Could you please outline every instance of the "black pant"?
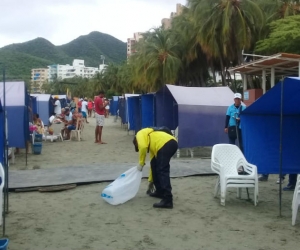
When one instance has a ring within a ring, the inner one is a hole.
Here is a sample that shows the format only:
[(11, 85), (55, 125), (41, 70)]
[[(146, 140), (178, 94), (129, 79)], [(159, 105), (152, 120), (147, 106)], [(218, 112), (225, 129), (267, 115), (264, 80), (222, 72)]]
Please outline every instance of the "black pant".
[(151, 167), (153, 179), (153, 182), (155, 186), (156, 190), (156, 192), (161, 194), (163, 195), (165, 200), (170, 201), (172, 201), (172, 189), (170, 179), (170, 161), (172, 157), (176, 152), (178, 148), (178, 143), (174, 140), (170, 140), (159, 150), (156, 157), (154, 156), (151, 161)]
[(294, 187), (295, 187), (297, 182), (297, 174), (289, 174), (289, 181), (288, 185)]
[(238, 129), (238, 136), (230, 137), (232, 136), (228, 135), (229, 139), (229, 144), (236, 145), (236, 141), (238, 138), (239, 147), (243, 153), (243, 149), (242, 134), (241, 129)]

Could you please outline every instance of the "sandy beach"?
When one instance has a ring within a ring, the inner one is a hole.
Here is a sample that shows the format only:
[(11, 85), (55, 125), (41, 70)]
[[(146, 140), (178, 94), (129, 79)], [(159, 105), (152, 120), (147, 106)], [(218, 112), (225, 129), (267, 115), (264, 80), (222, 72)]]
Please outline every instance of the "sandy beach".
[[(6, 233), (10, 241), (9, 250), (21, 250), (64, 249), (68, 250), (95, 249), (122, 249), (126, 250), (137, 249), (220, 249), (237, 250), (250, 249), (261, 250), (298, 249), (300, 241), (298, 237), (300, 232), (300, 215), (296, 226), (291, 226), (291, 204), (293, 192), (283, 192), (283, 198), (282, 217), (278, 217), (279, 211), (277, 176), (270, 176), (268, 182), (259, 183), (259, 202), (256, 208), (251, 201), (246, 200), (246, 192), (242, 193), (244, 199), (237, 199), (235, 189), (229, 189), (225, 207), (221, 206), (219, 198), (213, 198), (213, 191), (217, 176), (189, 177), (172, 179), (174, 202), (174, 209), (168, 210), (152, 209), (152, 204), (159, 200), (146, 196), (147, 180), (143, 180), (139, 192), (135, 198), (124, 204), (117, 206), (109, 205), (100, 197), (100, 193), (108, 183), (103, 183), (80, 186), (70, 190), (50, 193), (30, 192), (10, 192), (10, 211), (8, 215)], [(28, 163), (26, 167), (24, 149), (16, 158), (16, 163), (9, 167), (14, 170), (33, 171), (34, 168), (57, 168), (65, 166), (75, 166), (87, 164), (124, 163), (131, 163), (135, 165), (139, 156), (134, 152), (132, 144), (133, 132), (128, 135), (127, 130), (121, 127), (119, 119), (115, 124), (114, 118), (110, 116), (106, 121), (106, 125), (103, 131), (103, 139), (108, 145), (99, 145), (94, 143), (94, 133), (95, 121), (91, 117), (83, 133), (83, 141), (47, 142), (43, 144), (43, 150), (41, 155), (28, 154)], [(197, 152), (197, 157), (209, 155), (209, 149), (204, 149)]]

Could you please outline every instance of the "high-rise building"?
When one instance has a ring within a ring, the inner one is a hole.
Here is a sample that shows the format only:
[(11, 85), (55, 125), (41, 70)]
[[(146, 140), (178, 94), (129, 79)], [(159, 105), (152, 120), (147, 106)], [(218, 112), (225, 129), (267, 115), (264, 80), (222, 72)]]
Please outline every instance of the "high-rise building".
[(172, 26), (172, 19), (177, 16), (181, 15), (183, 10), (186, 7), (183, 5), (178, 3), (177, 5), (176, 3), (176, 12), (171, 12), (170, 17), (168, 18), (163, 18), (161, 22), (162, 23), (162, 27), (165, 29), (170, 29)]
[(48, 79), (48, 69), (46, 68), (38, 68), (34, 69), (31, 69), (31, 92), (38, 93), (42, 93), (42, 89), (41, 88), (44, 83), (47, 83)]
[(82, 77), (85, 78), (92, 78), (96, 73), (100, 72), (105, 69), (107, 65), (103, 64), (105, 63), (99, 65), (99, 68), (93, 67), (86, 67), (84, 64), (84, 60), (76, 59), (74, 59), (72, 65), (66, 64), (67, 65), (63, 65), (57, 64), (48, 66), (48, 82), (52, 82), (57, 79), (63, 79), (72, 78), (76, 76)]
[(135, 45), (140, 39), (144, 38), (143, 37), (141, 32), (138, 32), (134, 33), (134, 34), (133, 38), (128, 38), (127, 41), (127, 59), (133, 54), (137, 51), (135, 49)]

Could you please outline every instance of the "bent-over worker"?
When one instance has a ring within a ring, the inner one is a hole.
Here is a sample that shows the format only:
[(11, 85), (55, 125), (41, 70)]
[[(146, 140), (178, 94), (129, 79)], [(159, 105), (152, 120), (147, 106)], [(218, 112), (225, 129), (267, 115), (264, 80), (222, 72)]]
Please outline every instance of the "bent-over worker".
[(158, 208), (173, 208), (173, 202), (172, 189), (170, 179), (170, 160), (177, 150), (178, 148), (178, 144), (175, 137), (165, 132), (161, 131), (156, 131), (152, 128), (144, 128), (137, 133), (133, 141), (135, 148), (136, 152), (139, 152), (139, 161), (138, 170), (142, 171), (145, 161), (147, 152), (151, 153), (150, 154), (150, 158), (151, 172), (156, 191), (152, 193), (147, 193), (152, 197), (161, 198), (162, 200), (158, 203), (153, 204), (153, 207)]

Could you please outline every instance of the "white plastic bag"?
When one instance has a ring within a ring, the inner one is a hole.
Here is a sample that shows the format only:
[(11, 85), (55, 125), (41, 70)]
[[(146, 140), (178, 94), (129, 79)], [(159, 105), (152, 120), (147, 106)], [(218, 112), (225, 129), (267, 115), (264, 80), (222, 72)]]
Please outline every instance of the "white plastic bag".
[(110, 184), (102, 191), (101, 196), (105, 201), (112, 205), (118, 205), (126, 202), (131, 199), (135, 197), (139, 189), (142, 177), (142, 171), (137, 170), (137, 167), (133, 167), (128, 170), (124, 173), (119, 176), (115, 181)]

